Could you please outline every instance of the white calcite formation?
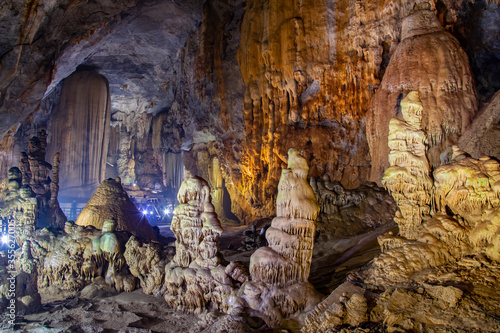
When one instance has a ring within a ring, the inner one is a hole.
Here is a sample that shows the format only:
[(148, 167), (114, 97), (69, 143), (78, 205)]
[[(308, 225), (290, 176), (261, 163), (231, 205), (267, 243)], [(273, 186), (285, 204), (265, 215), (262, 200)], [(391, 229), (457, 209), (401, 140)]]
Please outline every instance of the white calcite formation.
[(247, 306), (263, 318), (269, 326), (274, 327), (279, 326), (283, 319), (297, 316), (314, 306), (320, 299), (316, 291), (308, 281), (311, 264), (314, 238), (316, 227), (316, 219), (320, 210), (312, 189), (306, 180), (309, 168), (305, 159), (293, 148), (288, 151), (288, 168), (283, 170), (278, 188), (277, 207), (277, 217), (273, 219), (271, 226), (266, 232), (266, 236), (269, 246), (260, 248), (250, 257), (250, 272), (252, 280), (244, 284), (238, 294), (245, 301)]
[(177, 197), (180, 204), (175, 208), (171, 228), (176, 238), (176, 253), (172, 261), (165, 266), (165, 279), (163, 288), (165, 299), (170, 306), (182, 311), (197, 312), (213, 309), (222, 310), (224, 306), (224, 299), (233, 291), (236, 281), (232, 279), (233, 274), (229, 268), (222, 265), (218, 252), (218, 245), (217, 241), (223, 230), (218, 219), (210, 200), (210, 189), (206, 181), (198, 177), (189, 177), (182, 183)]
[(271, 226), (267, 231), (266, 236), (269, 246), (258, 249), (251, 257), (250, 266), (250, 272), (253, 280), (280, 287), (284, 287), (300, 282), (307, 282), (309, 275), (313, 249), (313, 245), (316, 228), (316, 221), (320, 208), (317, 202), (313, 191), (307, 181), (307, 176), (309, 168), (306, 161), (293, 147), (288, 153), (288, 168), (283, 170), (278, 187), (277, 208), (277, 217), (273, 219)]
[(399, 208), (394, 219), (399, 226), (401, 236), (413, 239), (417, 236), (417, 228), (422, 222), (423, 217), (429, 215), (430, 211), (432, 180), (430, 176), (430, 165), (426, 156), (427, 146), (427, 136), (422, 127), (423, 108), (419, 97), (419, 93), (414, 91), (409, 93), (401, 102), (401, 109), (404, 121), (393, 117), (389, 124), (389, 131), (388, 144), (390, 148), (389, 159), (390, 167), (386, 169), (382, 182), (392, 195)]

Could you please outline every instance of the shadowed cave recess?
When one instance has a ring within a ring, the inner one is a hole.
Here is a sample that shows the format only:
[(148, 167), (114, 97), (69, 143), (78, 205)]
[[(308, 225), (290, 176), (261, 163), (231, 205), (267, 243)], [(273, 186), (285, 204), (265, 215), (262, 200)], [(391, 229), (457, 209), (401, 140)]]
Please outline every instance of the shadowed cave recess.
[(282, 0), (103, 0), (7, 0), (0, 3), (0, 331), (15, 332), (500, 332), (500, 2), (492, 0), (368, 0)]

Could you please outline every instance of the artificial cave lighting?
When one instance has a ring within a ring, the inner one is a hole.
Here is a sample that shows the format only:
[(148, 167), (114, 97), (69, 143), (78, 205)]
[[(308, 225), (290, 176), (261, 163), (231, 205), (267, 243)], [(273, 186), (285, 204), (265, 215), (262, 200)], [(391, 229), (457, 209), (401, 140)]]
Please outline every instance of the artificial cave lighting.
[(7, 244), (8, 243), (10, 239), (8, 234), (3, 234), (1, 237), (1, 239), (3, 244)]
[(71, 332), (302, 332), (500, 332), (500, 49), (498, 41), (499, 0), (266, 1), (126, 0), (72, 3), (58, 0), (41, 4), (14, 0), (0, 6), (0, 268), (0, 332), (52, 331)]

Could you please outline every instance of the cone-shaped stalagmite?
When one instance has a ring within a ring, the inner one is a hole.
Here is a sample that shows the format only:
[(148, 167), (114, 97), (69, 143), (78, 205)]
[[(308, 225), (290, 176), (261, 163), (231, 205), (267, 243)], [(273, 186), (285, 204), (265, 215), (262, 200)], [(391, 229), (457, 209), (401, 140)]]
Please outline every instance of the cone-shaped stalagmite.
[(103, 229), (104, 221), (110, 218), (114, 218), (116, 222), (115, 230), (119, 231), (124, 230), (128, 231), (137, 237), (147, 240), (156, 240), (155, 233), (145, 217), (136, 208), (121, 185), (121, 178), (109, 179), (103, 181), (86, 205), (77, 219), (76, 224), (86, 226), (91, 225), (99, 229)]

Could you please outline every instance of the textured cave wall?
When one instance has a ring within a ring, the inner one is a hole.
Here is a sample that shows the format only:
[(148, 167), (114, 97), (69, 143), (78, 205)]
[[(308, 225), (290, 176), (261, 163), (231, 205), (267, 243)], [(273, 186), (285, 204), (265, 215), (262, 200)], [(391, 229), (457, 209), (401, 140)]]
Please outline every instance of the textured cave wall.
[[(275, 214), (274, 203), (280, 170), (285, 163), (288, 148), (295, 145), (311, 166), (308, 177), (326, 174), (350, 189), (369, 179), (373, 159), (370, 155), (366, 127), (373, 125), (367, 120), (375, 94), (381, 90), (401, 40), (402, 21), (420, 1), (400, 0), (366, 1), (240, 1), (125, 1), (89, 3), (59, 0), (49, 4), (37, 2), (28, 8), (22, 0), (3, 4), (2, 19), (12, 24), (0, 24), (0, 53), (2, 68), (0, 75), (0, 134), (12, 129), (1, 144), (6, 149), (0, 153), (1, 171), (7, 163), (15, 163), (15, 152), (38, 128), (46, 125), (55, 104), (57, 84), (79, 66), (96, 71), (108, 78), (111, 95), (111, 132), (106, 171), (110, 177), (120, 176), (125, 185), (137, 182), (144, 187), (160, 185), (174, 193), (182, 178), (181, 167), (216, 184), (213, 196), (222, 195), (222, 201), (231, 206), (228, 215), (234, 214), (242, 222)], [(500, 16), (496, 1), (461, 1), (436, 1), (436, 14), (439, 21), (458, 41), (467, 54), (477, 83), (480, 103), (486, 102), (499, 87), (498, 37), (494, 27)], [(28, 24), (35, 37), (26, 39), (22, 47), (18, 43)], [(386, 146), (386, 136), (379, 136), (377, 142)], [(38, 109), (43, 93), (45, 98)], [(15, 66), (20, 53), (19, 66)]]
[(284, 5), (278, 1), (248, 1), (242, 27), (242, 36), (238, 56), (243, 76), (247, 85), (244, 102), (244, 114), (246, 138), (242, 159), (242, 174), (239, 186), (252, 206), (272, 214), (271, 204), (282, 163), (286, 160), (286, 152), (292, 145), (301, 152), (311, 166), (309, 176), (329, 175), (332, 179), (340, 181), (348, 188), (356, 187), (369, 178), (370, 160), (365, 131), (365, 116), (375, 89), (379, 82), (379, 69), (383, 59), (383, 55), (398, 36), (397, 7), (395, 11), (391, 2), (316, 1), (290, 2)]
[(58, 102), (51, 115), (50, 130), (48, 149), (49, 157), (57, 152), (61, 152), (60, 181), (60, 197), (73, 199), (78, 198), (88, 200), (99, 184), (104, 179), (110, 131), (110, 97), (108, 81), (102, 76), (97, 73), (88, 71), (80, 71), (74, 73), (63, 81), (61, 92)]

